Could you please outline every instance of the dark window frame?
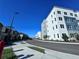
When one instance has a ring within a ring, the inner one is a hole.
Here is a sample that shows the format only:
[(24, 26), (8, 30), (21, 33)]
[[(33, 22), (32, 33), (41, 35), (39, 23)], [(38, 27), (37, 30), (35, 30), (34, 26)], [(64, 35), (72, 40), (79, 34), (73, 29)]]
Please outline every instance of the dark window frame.
[(58, 28), (57, 24), (56, 26), (56, 30)]
[(77, 14), (75, 14), (75, 17), (77, 17)]
[(62, 21), (63, 20), (62, 17), (59, 17), (59, 20)]
[(53, 29), (54, 31), (54, 26)]
[(54, 18), (55, 20), (56, 22), (56, 18)]
[(64, 12), (64, 15), (67, 15), (67, 12)]
[(73, 16), (73, 13), (70, 13), (71, 16)]
[(57, 34), (58, 39), (59, 38), (59, 34)]
[(64, 28), (64, 24), (60, 24), (60, 28)]
[(50, 16), (53, 17), (53, 15)]
[(61, 14), (61, 11), (57, 11), (58, 14)]

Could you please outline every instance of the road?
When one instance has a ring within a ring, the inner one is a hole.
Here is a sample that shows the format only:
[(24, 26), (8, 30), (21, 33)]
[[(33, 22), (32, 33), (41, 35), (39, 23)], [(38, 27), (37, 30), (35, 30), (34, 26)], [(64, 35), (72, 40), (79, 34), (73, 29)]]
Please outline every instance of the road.
[(38, 46), (46, 48), (53, 50), (62, 52), (71, 54), (78, 55), (79, 55), (79, 43), (78, 45), (72, 44), (68, 44), (56, 43), (44, 42), (39, 41), (35, 40), (27, 40), (28, 43)]

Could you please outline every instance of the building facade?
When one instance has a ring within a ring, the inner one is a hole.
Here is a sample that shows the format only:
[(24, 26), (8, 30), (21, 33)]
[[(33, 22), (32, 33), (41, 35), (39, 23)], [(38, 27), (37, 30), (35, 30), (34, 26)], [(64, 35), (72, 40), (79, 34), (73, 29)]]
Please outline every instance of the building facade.
[(40, 31), (36, 33), (38, 34), (35, 35), (35, 38), (40, 39), (41, 39), (41, 32)]
[[(74, 37), (75, 32), (76, 33), (79, 33), (79, 12), (77, 11), (76, 11), (69, 9), (59, 7), (55, 6), (54, 6), (52, 10), (46, 19), (42, 22), (41, 26), (42, 38), (44, 40), (59, 40), (63, 41), (62, 36), (64, 34), (65, 34), (69, 37)], [(47, 39), (44, 38), (47, 37)]]

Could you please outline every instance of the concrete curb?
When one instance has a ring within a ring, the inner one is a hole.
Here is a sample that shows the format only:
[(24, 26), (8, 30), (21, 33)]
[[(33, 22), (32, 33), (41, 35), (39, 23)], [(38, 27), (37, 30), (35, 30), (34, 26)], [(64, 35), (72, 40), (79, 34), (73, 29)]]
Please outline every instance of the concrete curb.
[(45, 42), (54, 43), (66, 44), (70, 44), (79, 45), (79, 43), (71, 42), (60, 42), (50, 41), (38, 40), (37, 41)]
[[(47, 49), (47, 48), (40, 47), (41, 48), (45, 49), (45, 54), (49, 55), (49, 56), (52, 56), (53, 58), (56, 58), (56, 59), (79, 59), (79, 56), (78, 55), (68, 54), (68, 53), (63, 53), (64, 52), (54, 51), (55, 50)], [(35, 46), (35, 45), (32, 45), (32, 46)], [(36, 47), (39, 47), (39, 46), (36, 46)], [(31, 45), (30, 43), (29, 45)], [(28, 43), (27, 43), (28, 44)]]

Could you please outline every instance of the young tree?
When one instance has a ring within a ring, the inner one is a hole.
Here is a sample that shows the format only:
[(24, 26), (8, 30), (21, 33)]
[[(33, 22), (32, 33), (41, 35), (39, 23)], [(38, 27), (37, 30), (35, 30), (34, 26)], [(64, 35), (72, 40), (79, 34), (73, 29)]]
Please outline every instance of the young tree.
[(46, 39), (50, 36), (44, 35), (44, 39), (48, 40)]
[(62, 34), (62, 38), (63, 38), (65, 42), (68, 42), (68, 38), (69, 38), (66, 34)]
[(0, 22), (0, 28), (4, 27), (3, 26), (2, 22), (1, 24)]
[(78, 41), (79, 39), (79, 34), (76, 34), (75, 37)]
[(2, 39), (2, 31), (3, 25), (0, 21), (0, 39)]

